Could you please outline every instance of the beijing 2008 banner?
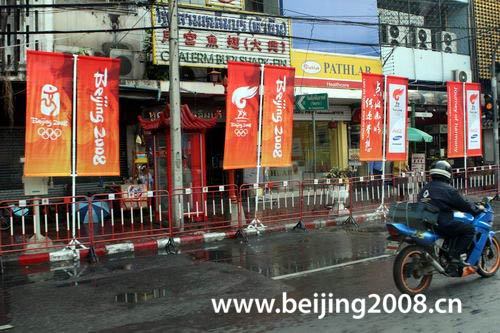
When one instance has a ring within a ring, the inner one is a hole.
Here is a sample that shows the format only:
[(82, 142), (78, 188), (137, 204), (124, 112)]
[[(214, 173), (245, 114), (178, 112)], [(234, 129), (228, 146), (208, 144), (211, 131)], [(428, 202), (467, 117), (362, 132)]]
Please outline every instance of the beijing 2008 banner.
[(294, 96), (294, 86), (295, 68), (266, 65), (264, 71), (264, 102), (262, 132), (262, 161), (261, 165), (264, 167), (284, 167), (291, 166), (292, 162), (292, 142), (293, 120)]
[(408, 112), (408, 79), (400, 77), (387, 76), (387, 113), (387, 134), (386, 157), (387, 161), (407, 161), (407, 134)]
[(99, 57), (79, 56), (77, 64), (78, 81), (77, 108), (77, 176), (116, 176), (120, 174), (119, 161), (119, 89), (120, 59), (115, 59)]
[(226, 107), (226, 127), (223, 169), (228, 169), (251, 168), (255, 167), (257, 163), (257, 148), (258, 126), (259, 102), (260, 70), (260, 66), (257, 64), (234, 62), (228, 62), (228, 81)]
[(383, 106), (384, 94), (384, 76), (375, 74), (362, 73), (362, 95), (361, 118), (360, 152), (359, 155), (361, 161), (379, 161), (383, 159), (383, 142), (384, 110)]
[(67, 176), (71, 175), (71, 126), (72, 104), (73, 56), (62, 54), (27, 50), (27, 95), (26, 118), (25, 153), (24, 175), (30, 177)]
[(453, 158), (464, 157), (464, 114), (463, 91), (463, 83), (459, 82), (447, 82), (448, 108), (448, 145), (447, 154), (448, 158)]
[(481, 120), (480, 97), (480, 83), (466, 83), (465, 86), (466, 101), (467, 139), (467, 156), (473, 157), (482, 156), (482, 139)]

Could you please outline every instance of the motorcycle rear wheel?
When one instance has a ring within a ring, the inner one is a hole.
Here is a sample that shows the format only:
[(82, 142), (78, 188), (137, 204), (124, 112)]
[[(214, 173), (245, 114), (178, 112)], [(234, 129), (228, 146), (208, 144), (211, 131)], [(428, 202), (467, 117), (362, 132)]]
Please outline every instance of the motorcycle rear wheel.
[[(478, 267), (477, 273), (483, 277), (487, 278), (492, 276), (496, 274), (496, 273), (500, 267), (500, 244), (495, 235), (492, 239), (493, 247), (485, 246), (479, 262)], [(490, 261), (492, 265), (487, 265), (486, 260)]]
[[(425, 257), (426, 252), (422, 247), (415, 245), (410, 245), (403, 249), (395, 258), (393, 270), (393, 277), (398, 290), (402, 293), (412, 296), (423, 292), (430, 286), (432, 279), (432, 274), (425, 274), (422, 272), (423, 268), (429, 265)], [(410, 278), (414, 278), (417, 283), (414, 287), (410, 282)]]

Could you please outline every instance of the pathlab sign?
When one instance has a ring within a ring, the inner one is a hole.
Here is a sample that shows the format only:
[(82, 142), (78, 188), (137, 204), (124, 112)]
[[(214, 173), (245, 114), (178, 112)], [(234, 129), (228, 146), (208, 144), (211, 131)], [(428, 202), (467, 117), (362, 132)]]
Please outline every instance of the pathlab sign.
[(337, 55), (329, 53), (314, 52), (303, 50), (292, 50), (291, 55), (291, 60), (292, 66), (296, 68), (296, 86), (342, 89), (361, 89), (362, 85), (361, 73), (382, 74), (382, 66), (379, 58), (371, 57)]

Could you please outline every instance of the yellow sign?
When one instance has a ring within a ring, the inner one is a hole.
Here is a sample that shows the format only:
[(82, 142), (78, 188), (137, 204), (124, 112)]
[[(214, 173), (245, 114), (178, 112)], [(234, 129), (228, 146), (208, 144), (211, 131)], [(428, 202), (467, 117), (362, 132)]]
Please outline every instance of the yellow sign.
[(361, 73), (365, 72), (378, 74), (382, 74), (382, 65), (380, 59), (375, 57), (358, 56), (342, 55), (330, 53), (314, 52), (302, 50), (291, 50), (291, 65), (296, 68), (296, 84), (298, 86), (327, 87), (331, 88), (360, 89), (361, 81)]

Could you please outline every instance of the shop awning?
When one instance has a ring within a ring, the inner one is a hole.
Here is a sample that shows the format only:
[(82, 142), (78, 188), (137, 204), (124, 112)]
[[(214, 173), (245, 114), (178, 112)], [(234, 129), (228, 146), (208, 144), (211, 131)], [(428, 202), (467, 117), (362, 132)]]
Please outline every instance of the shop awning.
[(429, 143), (433, 141), (433, 137), (425, 132), (422, 131), (418, 129), (409, 126), (408, 131), (408, 140), (411, 142), (424, 142)]
[[(190, 109), (188, 105), (181, 105), (181, 126), (183, 130), (199, 130), (208, 129), (214, 127), (216, 124), (218, 116), (217, 115), (212, 118), (208, 119), (201, 118), (193, 114)], [(140, 116), (138, 116), (139, 123), (141, 127), (145, 130), (155, 130), (169, 128), (170, 126), (170, 110), (167, 104), (166, 111), (159, 113), (159, 118), (152, 120), (147, 120)]]

